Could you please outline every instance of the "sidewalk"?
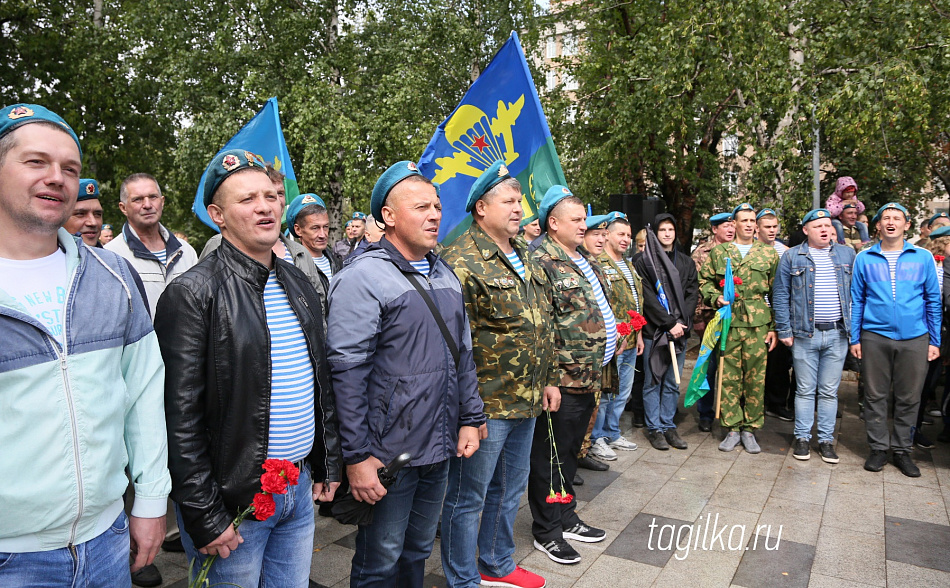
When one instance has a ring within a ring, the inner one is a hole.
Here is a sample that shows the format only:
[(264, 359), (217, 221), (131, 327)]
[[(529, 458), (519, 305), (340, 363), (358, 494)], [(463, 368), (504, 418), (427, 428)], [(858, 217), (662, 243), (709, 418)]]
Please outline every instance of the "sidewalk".
[[(677, 421), (681, 435), (689, 444), (688, 450), (652, 450), (641, 429), (628, 429), (625, 435), (640, 445), (637, 451), (620, 453), (607, 472), (579, 471), (586, 483), (578, 488), (579, 514), (586, 523), (607, 530), (607, 540), (596, 545), (573, 543), (584, 558), (577, 566), (558, 565), (532, 547), (530, 512), (524, 499), (516, 524), (517, 562), (545, 577), (550, 588), (581, 588), (650, 586), (839, 587), (888, 586), (950, 586), (950, 445), (940, 444), (933, 450), (916, 449), (913, 455), (923, 474), (919, 479), (906, 478), (890, 463), (880, 474), (863, 471), (867, 451), (863, 422), (857, 416), (856, 383), (844, 380), (840, 389), (843, 418), (838, 421), (837, 465), (826, 464), (813, 452), (810, 461), (796, 461), (790, 454), (794, 424), (767, 417), (764, 429), (757, 436), (763, 453), (751, 456), (740, 449), (727, 454), (717, 450), (722, 436), (716, 425), (711, 434), (698, 432), (695, 411), (681, 409)], [(346, 588), (356, 529), (318, 516), (310, 586)], [(186, 563), (182, 554), (161, 553), (157, 561), (168, 586), (185, 587)], [(428, 564), (426, 588), (444, 586), (437, 543)], [(941, 424), (923, 427), (926, 434), (934, 439), (941, 429)], [(621, 423), (630, 428), (629, 412)]]

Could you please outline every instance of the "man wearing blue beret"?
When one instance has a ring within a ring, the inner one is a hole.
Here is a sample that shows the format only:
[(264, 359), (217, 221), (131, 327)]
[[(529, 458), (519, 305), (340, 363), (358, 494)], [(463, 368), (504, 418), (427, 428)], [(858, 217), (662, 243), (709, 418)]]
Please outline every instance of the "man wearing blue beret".
[[(852, 300), (850, 340), (852, 354), (863, 362), (865, 385), (865, 403), (864, 414), (870, 453), (863, 468), (878, 473), (886, 463), (888, 449), (893, 450), (893, 463), (907, 477), (920, 477), (920, 471), (909, 456), (913, 445), (913, 429), (918, 412), (921, 391), (927, 374), (928, 363), (940, 356), (941, 299), (933, 255), (928, 250), (913, 246), (903, 238), (909, 224), (907, 209), (893, 201), (881, 207), (871, 222), (879, 228), (881, 242), (857, 254), (854, 264), (851, 291)], [(888, 433), (888, 403), (893, 393), (893, 434)]]
[[(547, 416), (551, 424), (540, 422), (536, 425), (531, 457), (528, 496), (533, 518), (532, 532), (535, 547), (559, 564), (574, 564), (582, 560), (580, 555), (566, 539), (590, 543), (602, 541), (606, 536), (604, 531), (587, 525), (577, 516), (573, 485), (580, 449), (595, 406), (595, 398), (600, 391), (603, 368), (614, 356), (617, 346), (617, 326), (608, 298), (610, 287), (601, 267), (582, 246), (587, 223), (583, 203), (565, 186), (555, 185), (548, 189), (540, 205), (540, 223), (546, 233), (533, 255), (547, 274), (553, 285), (555, 346), (558, 358), (557, 379), (561, 394), (561, 408)], [(552, 489), (572, 496), (566, 503), (547, 502)], [(560, 475), (551, 472), (555, 451), (560, 463)], [(549, 435), (549, 425), (554, 435)]]
[(783, 347), (790, 348), (794, 363), (797, 385), (795, 396), (795, 436), (793, 458), (807, 461), (810, 457), (810, 442), (817, 396), (818, 432), (818, 448), (821, 459), (828, 463), (838, 463), (839, 459), (834, 449), (834, 431), (838, 400), (837, 393), (847, 352), (851, 315), (851, 268), (855, 256), (853, 248), (833, 242), (835, 231), (828, 209), (815, 209), (806, 214), (802, 222), (807, 241), (788, 250), (780, 261), (772, 296), (777, 333)]
[(84, 243), (91, 247), (101, 247), (99, 237), (103, 222), (103, 210), (99, 199), (100, 195), (98, 184), (95, 179), (81, 179), (79, 193), (76, 204), (69, 218), (63, 226), (70, 234), (81, 237)]
[(323, 199), (314, 194), (306, 193), (298, 196), (288, 206), (286, 214), (287, 224), (292, 235), (300, 239), (301, 243), (311, 257), (318, 271), (321, 283), (319, 291), (328, 293), (330, 280), (342, 268), (342, 260), (333, 250), (327, 247), (330, 225), (328, 212)]
[[(272, 251), (280, 230), (280, 201), (260, 155), (234, 148), (217, 154), (208, 166), (203, 197), (209, 216), (221, 230), (221, 243), (204, 260), (169, 284), (158, 303), (155, 324), (167, 372), (165, 394), (174, 500), (184, 549), (193, 564), (192, 577), (209, 556), (221, 556), (210, 569), (210, 584), (261, 585), (304, 587), (308, 585), (314, 533), (314, 500), (330, 502), (341, 479), (337, 419), (326, 359), (323, 315), (320, 300), (306, 275)], [(299, 468), (299, 481), (283, 494), (272, 494), (276, 514), (261, 521), (249, 515), (236, 530), (232, 520), (249, 506), (261, 489), (262, 465), (268, 459), (287, 460)]]
[[(77, 136), (61, 117), (39, 105), (19, 104), (0, 109), (0, 330), (6, 343), (0, 347), (0, 448), (0, 580), (0, 586), (107, 587), (130, 585), (130, 546), (133, 572), (153, 562), (165, 534), (166, 501), (170, 488), (162, 390), (164, 371), (161, 354), (144, 299), (125, 260), (111, 252), (86, 246), (61, 227), (68, 221), (79, 191), (82, 154)], [(129, 485), (128, 470), (135, 493), (130, 517), (123, 511), (123, 494)]]
[(550, 281), (540, 266), (529, 257), (522, 241), (515, 239), (523, 212), (521, 186), (500, 160), (488, 167), (472, 186), (465, 208), (472, 213), (473, 225), (442, 252), (462, 284), (472, 334), (474, 358), (488, 425), (488, 435), (472, 458), (450, 457), (448, 487), (442, 513), (441, 552), (448, 587), (467, 588), (484, 585), (542, 588), (545, 579), (516, 565), (513, 556), (515, 552), (514, 523), (527, 483), (536, 418), (546, 410), (558, 411), (560, 400), (554, 354)]
[[(460, 282), (446, 262), (431, 252), (437, 245), (442, 206), (435, 187), (413, 162), (403, 161), (390, 166), (377, 181), (371, 196), (372, 215), (386, 224), (385, 237), (348, 261), (330, 284), (328, 327), (329, 359), (339, 414), (343, 456), (353, 497), (374, 505), (372, 523), (359, 526), (350, 578), (352, 587), (422, 586), (426, 561), (432, 550), (446, 487), (450, 458), (470, 458), (478, 448), (486, 422), (473, 355), (470, 325)], [(405, 452), (412, 457), (387, 490), (379, 481), (378, 469)]]

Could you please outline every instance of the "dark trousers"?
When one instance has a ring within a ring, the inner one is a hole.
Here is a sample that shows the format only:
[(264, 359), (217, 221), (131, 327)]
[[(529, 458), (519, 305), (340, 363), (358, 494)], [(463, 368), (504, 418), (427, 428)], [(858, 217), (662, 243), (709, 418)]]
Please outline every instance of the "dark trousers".
[(549, 413), (554, 434), (554, 441), (564, 483), (558, 477), (556, 463), (553, 469), (554, 479), (552, 483), (552, 442), (549, 436), (547, 415), (543, 414), (536, 419), (534, 435), (530, 459), (530, 471), (528, 483), (528, 497), (533, 519), (532, 531), (535, 538), (542, 544), (555, 539), (561, 539), (563, 530), (572, 527), (580, 521), (575, 511), (577, 504), (576, 499), (567, 504), (547, 503), (546, 499), (552, 487), (555, 492), (564, 491), (574, 495), (573, 480), (577, 470), (577, 457), (589, 422), (594, 409), (595, 397), (594, 393), (576, 394), (568, 393), (561, 387), (561, 404), (558, 411)]
[(715, 410), (714, 404), (715, 400), (716, 380), (718, 370), (720, 350), (718, 341), (708, 359), (707, 382), (709, 386), (709, 391), (697, 401), (696, 405), (698, 414), (700, 419), (714, 420)]
[(792, 366), (792, 360), (791, 349), (783, 344), (778, 343), (773, 350), (768, 353), (765, 380), (765, 406), (768, 411), (780, 408), (789, 408), (789, 400), (794, 398), (791, 394), (791, 387), (790, 370)]
[(626, 406), (626, 410), (631, 411), (637, 416), (643, 418), (645, 411), (643, 401), (644, 377), (644, 369), (643, 362), (645, 353), (636, 357), (635, 372), (631, 395)]
[(943, 364), (944, 358), (940, 357), (929, 362), (927, 374), (921, 396), (916, 425), (917, 431), (921, 428), (927, 405), (930, 401), (936, 399), (936, 389), (943, 370)]
[[(914, 339), (899, 341), (865, 330), (861, 334), (862, 361), (866, 385), (864, 410), (868, 442), (871, 449), (885, 451), (890, 448), (898, 452), (908, 452), (912, 450), (913, 430), (918, 414), (921, 393), (928, 370), (927, 356), (930, 336), (926, 334)], [(888, 419), (888, 401), (893, 387), (893, 434), (889, 434)]]

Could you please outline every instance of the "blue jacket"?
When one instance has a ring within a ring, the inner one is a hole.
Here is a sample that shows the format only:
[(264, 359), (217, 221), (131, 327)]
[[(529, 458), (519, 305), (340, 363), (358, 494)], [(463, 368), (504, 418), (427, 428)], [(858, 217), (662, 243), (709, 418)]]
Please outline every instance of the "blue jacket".
[(86, 542), (107, 531), (123, 509), (123, 496), (129, 482), (125, 472), (129, 469), (135, 493), (132, 515), (143, 517), (163, 517), (171, 484), (167, 463), (166, 431), (163, 404), (164, 366), (155, 333), (143, 299), (124, 260), (112, 252), (84, 245), (61, 228), (58, 241), (66, 256), (67, 282), (62, 344), (17, 301), (0, 289), (0, 475), (0, 552), (48, 551)]
[(929, 332), (930, 345), (940, 347), (941, 309), (941, 299), (934, 258), (930, 252), (904, 241), (903, 250), (898, 259), (896, 271), (896, 299), (892, 294), (889, 268), (879, 243), (859, 253), (855, 259), (851, 289), (852, 297), (851, 344), (860, 343), (861, 331), (866, 330), (894, 340), (909, 340)]
[[(460, 282), (448, 265), (432, 253), (426, 256), (432, 268), (428, 280), (417, 272), (385, 237), (358, 256), (351, 256), (330, 283), (328, 325), (328, 357), (339, 419), (344, 463), (357, 464), (372, 455), (385, 463), (405, 451), (412, 455), (411, 467), (437, 463), (456, 455), (459, 426), (480, 426), (486, 419), (478, 389), (470, 332)], [(408, 280), (406, 273), (412, 273), (427, 287), (459, 349), (460, 359), (458, 371), (440, 330), (426, 303)]]
[[(791, 248), (781, 257), (773, 288), (772, 301), (778, 337), (784, 339), (795, 337), (814, 337), (814, 313), (815, 265), (806, 242)], [(847, 333), (850, 332), (851, 316), (851, 279), (855, 253), (853, 248), (832, 243), (832, 254), (842, 315)]]

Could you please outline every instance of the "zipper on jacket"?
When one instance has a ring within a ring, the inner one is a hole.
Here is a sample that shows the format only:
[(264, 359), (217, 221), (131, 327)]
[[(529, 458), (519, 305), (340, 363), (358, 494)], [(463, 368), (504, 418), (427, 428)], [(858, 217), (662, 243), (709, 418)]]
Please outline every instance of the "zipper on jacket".
[(71, 547), (75, 540), (78, 525), (82, 517), (84, 506), (84, 493), (79, 449), (78, 426), (71, 388), (69, 384), (67, 360), (68, 352), (68, 332), (67, 325), (70, 294), (75, 283), (75, 279), (79, 272), (78, 267), (71, 277), (66, 292), (63, 309), (63, 335), (62, 350), (60, 351), (58, 342), (53, 338), (47, 335), (60, 360), (61, 376), (63, 381), (70, 421), (70, 429), (72, 437), (74, 464), (78, 493), (78, 510), (77, 515), (71, 526), (68, 543)]
[[(320, 407), (321, 415), (321, 420), (325, 413), (325, 409), (322, 401), (323, 399), (322, 389), (319, 382), (319, 375), (317, 369), (320, 365), (314, 353), (314, 347), (309, 335), (301, 326), (301, 330), (303, 333), (308, 345), (308, 350), (314, 369), (314, 394)], [(324, 475), (324, 488), (329, 490), (329, 451), (327, 445), (327, 428), (325, 423), (322, 427), (323, 431)], [(303, 295), (298, 295), (298, 299), (309, 311), (310, 308)], [(310, 311), (311, 317), (316, 321), (320, 320)], [(315, 420), (314, 425), (316, 428), (316, 415), (313, 416)]]

